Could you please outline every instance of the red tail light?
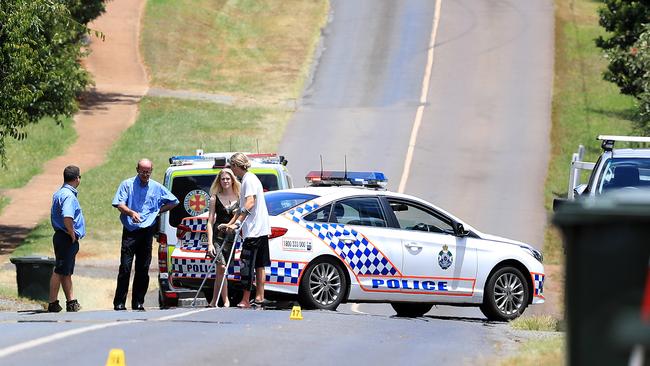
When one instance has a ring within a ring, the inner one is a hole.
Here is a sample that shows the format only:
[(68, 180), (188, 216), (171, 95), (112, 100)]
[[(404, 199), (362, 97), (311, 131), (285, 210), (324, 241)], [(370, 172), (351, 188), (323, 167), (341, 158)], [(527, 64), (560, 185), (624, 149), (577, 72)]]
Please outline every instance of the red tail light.
[(167, 248), (166, 235), (164, 243), (160, 242), (158, 250), (159, 271), (162, 273), (166, 273), (167, 271), (167, 254), (168, 256)]
[(181, 239), (184, 235), (186, 232), (190, 232), (191, 230), (190, 226), (182, 225), (183, 224), (177, 226), (177, 228), (176, 235), (178, 239)]
[(269, 237), (269, 239), (271, 239), (283, 236), (284, 235), (285, 235), (288, 230), (288, 229), (281, 227), (271, 227), (271, 234)]

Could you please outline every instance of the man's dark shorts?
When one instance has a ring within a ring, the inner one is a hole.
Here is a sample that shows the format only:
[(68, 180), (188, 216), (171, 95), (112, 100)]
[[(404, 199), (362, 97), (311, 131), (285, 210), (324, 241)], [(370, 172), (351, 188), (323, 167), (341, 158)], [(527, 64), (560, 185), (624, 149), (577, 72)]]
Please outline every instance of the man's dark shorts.
[(257, 252), (255, 260), (255, 268), (270, 266), (271, 264), (269, 249), (269, 243), (268, 236), (263, 236), (261, 237), (246, 239), (251, 241), (255, 241), (255, 247), (257, 247)]
[(78, 240), (72, 244), (72, 239), (65, 231), (56, 230), (53, 237), (53, 241), (55, 256), (55, 265), (54, 272), (60, 275), (68, 276), (73, 274), (75, 265), (75, 257), (79, 250), (79, 244)]

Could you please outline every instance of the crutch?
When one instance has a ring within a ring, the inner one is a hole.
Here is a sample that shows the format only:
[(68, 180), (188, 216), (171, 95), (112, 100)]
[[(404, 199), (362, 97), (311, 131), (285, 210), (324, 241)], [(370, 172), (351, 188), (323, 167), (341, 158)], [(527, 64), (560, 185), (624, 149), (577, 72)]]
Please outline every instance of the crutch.
[(224, 273), (222, 277), (217, 296), (216, 302), (218, 303), (223, 287), (224, 282), (226, 279), (228, 275), (228, 271), (231, 260), (234, 255), (235, 250), (237, 242), (240, 237), (240, 229), (236, 229), (235, 237), (233, 241), (232, 248), (230, 252), (229, 257), (225, 266)]
[(218, 256), (216, 254), (215, 256), (212, 260), (207, 272), (203, 279), (200, 286), (199, 287), (191, 304), (191, 307), (195, 307), (196, 302), (198, 295), (201, 291), (206, 281), (209, 276), (213, 271), (215, 267)]
[[(224, 274), (219, 288), (218, 295), (216, 300), (218, 303), (223, 285), (223, 282), (228, 274), (228, 268), (232, 257), (235, 250), (235, 246), (239, 237), (240, 229), (236, 229), (235, 236), (233, 243), (233, 247), (231, 251), (225, 267)], [(196, 301), (198, 295), (201, 291), (208, 277), (212, 272), (216, 265), (216, 261), (219, 255), (215, 255), (202, 282), (197, 291), (191, 305), (193, 307), (195, 307)], [(246, 217), (242, 222), (242, 226), (244, 221), (246, 221)]]

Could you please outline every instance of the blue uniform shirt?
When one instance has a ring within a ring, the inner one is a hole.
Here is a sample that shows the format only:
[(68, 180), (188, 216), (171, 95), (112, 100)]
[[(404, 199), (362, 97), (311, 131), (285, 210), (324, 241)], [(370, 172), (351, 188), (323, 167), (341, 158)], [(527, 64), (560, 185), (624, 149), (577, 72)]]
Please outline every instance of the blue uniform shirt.
[(86, 232), (85, 225), (85, 221), (83, 215), (77, 196), (77, 190), (70, 185), (64, 184), (59, 190), (54, 193), (52, 202), (51, 213), (51, 225), (56, 230), (61, 230), (67, 233), (67, 230), (64, 224), (64, 217), (69, 217), (73, 219), (73, 228), (78, 240), (84, 237)]
[(115, 208), (122, 202), (130, 209), (136, 212), (140, 215), (141, 223), (134, 223), (131, 217), (124, 214), (120, 214), (120, 219), (124, 227), (129, 231), (150, 227), (154, 222), (162, 206), (171, 202), (179, 203), (178, 199), (165, 187), (151, 178), (146, 186), (142, 186), (140, 178), (136, 175), (135, 177), (124, 180), (118, 188), (113, 200), (112, 204)]

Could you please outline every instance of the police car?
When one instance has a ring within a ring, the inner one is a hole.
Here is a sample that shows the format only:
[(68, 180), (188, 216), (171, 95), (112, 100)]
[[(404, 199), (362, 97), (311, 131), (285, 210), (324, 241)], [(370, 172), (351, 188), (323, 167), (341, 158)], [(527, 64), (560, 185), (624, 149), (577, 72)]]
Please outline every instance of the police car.
[[(380, 189), (386, 181), (382, 173), (350, 172), (312, 172), (306, 177), (311, 187), (268, 192), (265, 196), (271, 224), (270, 248), (271, 266), (266, 268), (265, 291), (295, 296), (303, 307), (334, 310), (343, 302), (389, 302), (399, 316), (420, 316), (428, 312), (434, 304), (478, 306), (489, 320), (510, 320), (520, 316), (528, 305), (543, 303), (544, 270), (541, 253), (528, 244), (483, 233), (443, 210), (419, 198)], [(172, 258), (172, 279), (215, 277), (207, 272), (208, 264), (205, 258), (205, 217), (186, 218), (182, 226), (185, 231), (178, 256)], [(228, 278), (233, 281), (239, 280), (239, 251), (236, 249), (234, 263), (228, 270)], [(376, 189), (360, 189), (361, 185)]]
[[(163, 183), (179, 200), (180, 204), (170, 211), (161, 214), (157, 238), (159, 245), (158, 255), (159, 263), (159, 304), (161, 308), (177, 305), (180, 297), (193, 297), (194, 293), (190, 288), (199, 286), (192, 280), (187, 280), (183, 283), (179, 281), (175, 285), (168, 280), (171, 269), (171, 254), (178, 248), (178, 227), (184, 219), (203, 214), (207, 217), (209, 198), (209, 189), (217, 174), (228, 164), (233, 152), (207, 153), (197, 150), (197, 155), (181, 156), (172, 156), (169, 160), (170, 165), (165, 172)], [(252, 164), (250, 170), (259, 178), (265, 191), (270, 191), (294, 187), (291, 178), (286, 166), (288, 161), (283, 157), (273, 153), (256, 154), (246, 153)]]

